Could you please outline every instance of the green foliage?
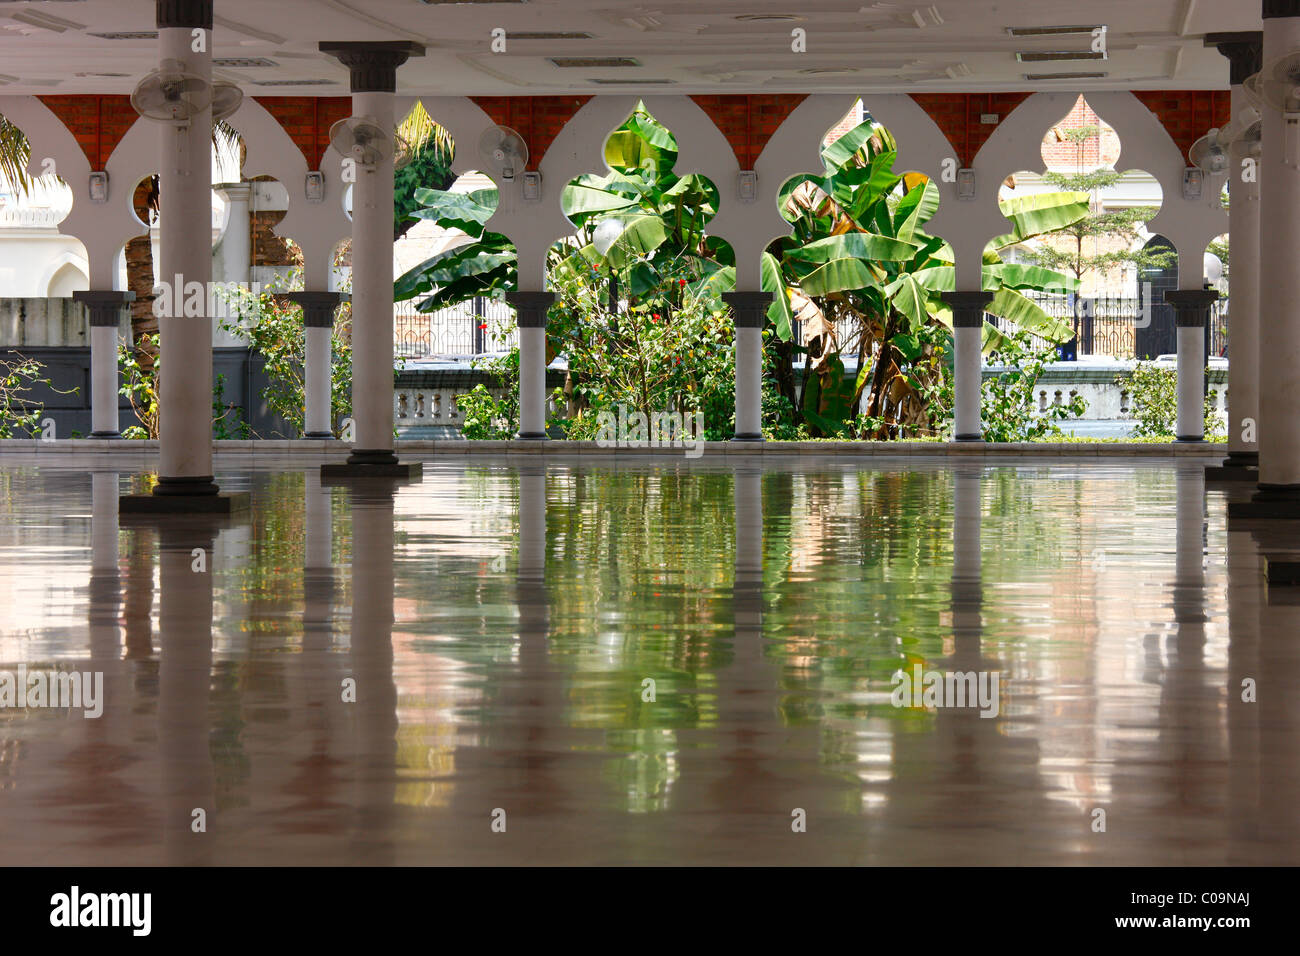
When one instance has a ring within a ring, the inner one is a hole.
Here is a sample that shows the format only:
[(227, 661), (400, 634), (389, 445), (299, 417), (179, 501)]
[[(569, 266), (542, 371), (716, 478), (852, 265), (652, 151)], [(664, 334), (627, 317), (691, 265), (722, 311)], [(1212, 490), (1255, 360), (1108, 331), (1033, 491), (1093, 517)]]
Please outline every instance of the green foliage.
[[(270, 288), (255, 293), (251, 289), (229, 288), (220, 291), (227, 304), (227, 314), (233, 317), (222, 319), (220, 328), (244, 341), (264, 358), (268, 383), (261, 393), (271, 409), (294, 426), (301, 436), (305, 426), (304, 376), (306, 335), (300, 308), (277, 297)], [(345, 303), (335, 320), (331, 336), (331, 422), (335, 423), (351, 414), (352, 357), (350, 335), (351, 307)], [(291, 273), (286, 283), (294, 281)]]
[[(797, 176), (782, 188), (778, 203), (793, 232), (772, 244), (762, 263), (762, 288), (777, 294), (767, 316), (775, 328), (777, 352), (792, 359), (802, 350), (790, 345), (793, 319), (800, 321), (807, 350), (807, 372), (799, 395), (792, 377), (781, 381), (783, 393), (815, 435), (887, 438), (933, 435), (946, 428), (951, 401), (952, 314), (940, 294), (957, 288), (952, 253), (942, 240), (923, 231), (939, 207), (938, 189), (922, 174), (893, 172), (897, 146), (890, 132), (869, 118), (822, 150), (824, 176)], [(986, 311), (1051, 341), (1066, 341), (1071, 332), (1023, 295), (1024, 290), (1078, 287), (1071, 277), (1044, 268), (1032, 269), (1002, 262), (996, 250), (985, 255), (981, 286), (995, 296)], [(1009, 245), (1074, 222), (1087, 214), (1087, 196), (1065, 191), (1028, 197), (1001, 204), (1014, 230), (997, 245)], [(1004, 334), (986, 322), (985, 351), (1009, 346)], [(855, 355), (859, 372), (853, 381), (845, 377), (847, 355)]]
[(504, 356), (487, 361), (478, 366), (490, 372), (493, 377), (493, 386), (503, 394), (498, 398), (481, 382), (469, 392), (458, 397), (457, 404), (463, 416), (462, 433), (467, 440), (504, 440), (512, 438), (519, 432), (518, 384), (519, 354), (517, 348)]
[(394, 240), (400, 238), (419, 220), (415, 213), (424, 206), (416, 194), (422, 188), (445, 190), (457, 179), (451, 168), (454, 151), (454, 145), (449, 134), (429, 117), (422, 104), (417, 102), (411, 113), (398, 129), (398, 133), (410, 146), (412, 155), (409, 163), (394, 173)]
[(0, 359), (0, 439), (9, 439), (17, 437), (34, 437), (39, 434), (44, 407), (32, 404), (24, 398), (37, 384), (53, 388), (50, 378), (42, 376), (43, 366), (38, 361), (20, 355), (13, 360)]
[[(159, 334), (142, 335), (137, 348), (133, 349), (125, 340), (118, 339), (118, 360), (123, 374), (123, 385), (118, 393), (128, 398), (139, 424), (129, 426), (121, 432), (126, 439), (156, 439), (158, 435), (160, 401), (158, 387), (162, 358), (159, 346)], [(153, 365), (143, 364), (138, 360), (147, 353), (154, 356)]]
[(1137, 423), (1131, 436), (1141, 439), (1174, 437), (1177, 413), (1177, 372), (1175, 368), (1158, 366), (1149, 362), (1138, 362), (1128, 379), (1121, 376), (1115, 383), (1129, 391), (1133, 416)]
[(225, 401), (225, 374), (218, 374), (215, 380), (213, 394), (213, 438), (217, 440), (239, 439), (245, 440), (251, 437), (251, 426), (243, 419), (239, 406)]
[(1034, 390), (1045, 368), (1057, 359), (1055, 347), (1050, 345), (1035, 346), (1030, 335), (1021, 330), (1003, 339), (991, 356), (991, 364), (1005, 366), (996, 374), (982, 383), (981, 405), (984, 439), (991, 442), (1012, 442), (1041, 440), (1046, 437), (1058, 437), (1063, 434), (1056, 422), (1081, 416), (1088, 406), (1082, 396), (1073, 395), (1067, 403), (1048, 403), (1045, 411), (1040, 414), (1035, 407)]
[(431, 220), (446, 228), (459, 228), (467, 234), (466, 242), (438, 253), (404, 273), (394, 283), (394, 301), (404, 301), (423, 296), (416, 307), (419, 312), (432, 312), (480, 296), (502, 299), (505, 290), (517, 287), (517, 258), (513, 245), (504, 235), (484, 231), (484, 225), (496, 209), (499, 194), (496, 188), (477, 190), (470, 193), (456, 193), (422, 187), (415, 190), (415, 198), (422, 205), (411, 214), (417, 218)]

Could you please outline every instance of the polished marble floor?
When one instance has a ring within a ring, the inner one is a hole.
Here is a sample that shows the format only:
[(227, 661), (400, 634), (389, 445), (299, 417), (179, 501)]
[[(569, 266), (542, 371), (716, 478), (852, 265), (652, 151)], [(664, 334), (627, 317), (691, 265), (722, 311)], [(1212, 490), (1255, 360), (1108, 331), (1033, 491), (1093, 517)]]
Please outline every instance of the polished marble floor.
[[(0, 860), (7, 864), (491, 864), (642, 863), (799, 864), (1300, 864), (1300, 600), (1264, 583), (1259, 532), (1225, 520), (1227, 490), (1205, 487), (1202, 462), (821, 460), (483, 458), (427, 461), (422, 481), (323, 486), (313, 467), (269, 459), (262, 468), (218, 471), (224, 489), (251, 491), (251, 509), (228, 520), (118, 517), (117, 494), (143, 487), (126, 462), (104, 455), (0, 460), (0, 671), (103, 673), (102, 714), (89, 720), (76, 708), (0, 706)], [(894, 700), (900, 673), (997, 672), (997, 711)]]

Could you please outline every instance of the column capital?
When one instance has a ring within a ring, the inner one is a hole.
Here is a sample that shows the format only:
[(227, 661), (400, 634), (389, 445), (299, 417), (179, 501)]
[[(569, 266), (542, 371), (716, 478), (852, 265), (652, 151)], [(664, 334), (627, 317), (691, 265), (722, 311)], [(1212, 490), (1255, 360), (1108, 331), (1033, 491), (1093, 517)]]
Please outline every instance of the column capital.
[(90, 327), (118, 327), (121, 317), (121, 309), (135, 300), (135, 293), (130, 291), (90, 290), (74, 291), (72, 299), (87, 306)]
[(767, 311), (773, 300), (773, 293), (760, 291), (734, 291), (722, 293), (722, 299), (732, 309), (735, 328), (763, 328)]
[(227, 183), (214, 184), (211, 188), (219, 193), (230, 202), (248, 202), (251, 198), (253, 186), (252, 182), (231, 182)]
[(1175, 309), (1177, 327), (1203, 327), (1207, 324), (1210, 310), (1213, 304), (1219, 297), (1219, 292), (1212, 290), (1167, 290), (1164, 294), (1165, 302)]
[(983, 328), (985, 308), (995, 297), (992, 292), (969, 292), (950, 291), (940, 293), (940, 297), (953, 311), (953, 328)]
[(319, 50), (336, 58), (351, 71), (351, 93), (376, 92), (394, 93), (396, 89), (396, 71), (410, 56), (423, 56), (426, 50), (423, 45), (408, 41), (362, 42), (341, 42), (321, 41), (318, 46)]
[(1206, 34), (1203, 44), (1207, 47), (1215, 47), (1230, 61), (1230, 86), (1241, 86), (1245, 79), (1262, 69), (1262, 31), (1245, 31)]
[(1300, 0), (1263, 0), (1262, 9), (1262, 19), (1276, 19), (1300, 17)]
[(547, 311), (555, 300), (555, 293), (547, 291), (508, 291), (505, 295), (507, 302), (517, 311), (517, 324), (519, 328), (546, 328)]
[(351, 299), (350, 295), (339, 292), (310, 291), (306, 292), (291, 292), (283, 295), (286, 300), (302, 307), (305, 326), (309, 328), (315, 327), (332, 328), (335, 309), (342, 303)]
[(213, 0), (156, 0), (156, 27), (161, 28), (180, 28), (187, 29), (202, 28), (209, 31), (213, 30)]

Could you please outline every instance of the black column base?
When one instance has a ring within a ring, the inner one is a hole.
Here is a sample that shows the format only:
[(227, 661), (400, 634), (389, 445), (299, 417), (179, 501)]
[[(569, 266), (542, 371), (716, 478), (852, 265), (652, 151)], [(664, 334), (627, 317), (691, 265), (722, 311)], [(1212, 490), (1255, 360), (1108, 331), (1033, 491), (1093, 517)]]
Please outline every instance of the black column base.
[(729, 440), (733, 442), (762, 443), (766, 440), (761, 433), (744, 433), (735, 435)]
[(334, 439), (335, 435), (331, 432), (308, 432), (301, 436), (305, 439), (322, 440)]
[[(1241, 481), (1258, 482), (1259, 473), (1258, 468), (1258, 453), (1230, 453), (1228, 458), (1218, 465), (1208, 465), (1205, 470), (1206, 481), (1223, 482), (1234, 482)], [(1253, 456), (1253, 462), (1246, 459), (1247, 454)]]
[(1175, 443), (1185, 443), (1204, 444), (1205, 440), (1203, 436), (1176, 436)]
[(395, 457), (391, 463), (377, 463), (353, 462), (351, 458), (345, 463), (322, 464), (320, 475), (323, 483), (361, 479), (421, 479), (423, 466), (421, 462), (409, 463), (398, 462)]
[(959, 434), (954, 436), (954, 441), (959, 442), (983, 442), (984, 440), (982, 434)]
[(95, 439), (120, 439), (122, 436), (120, 431), (92, 431), (87, 437)]
[(514, 440), (527, 441), (546, 441), (550, 440), (550, 436), (545, 433), (527, 433), (521, 432), (516, 435)]
[(1272, 585), (1294, 587), (1300, 586), (1300, 559), (1294, 554), (1286, 554), (1270, 555), (1264, 554), (1267, 584)]
[(1300, 520), (1300, 485), (1260, 485), (1258, 490), (1249, 502), (1228, 502), (1228, 518), (1235, 519)]

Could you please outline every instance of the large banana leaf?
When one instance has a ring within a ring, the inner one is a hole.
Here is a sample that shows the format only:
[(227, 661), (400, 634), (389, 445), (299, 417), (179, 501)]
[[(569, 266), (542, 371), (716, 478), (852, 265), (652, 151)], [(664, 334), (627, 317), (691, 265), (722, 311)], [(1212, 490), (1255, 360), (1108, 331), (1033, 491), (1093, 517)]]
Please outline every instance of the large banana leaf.
[(561, 194), (561, 208), (567, 218), (576, 225), (580, 226), (593, 215), (626, 209), (638, 204), (636, 199), (614, 193), (607, 188), (577, 183), (572, 183), (565, 187)]
[(763, 252), (761, 260), (760, 290), (774, 293), (773, 300), (767, 311), (768, 318), (774, 323), (778, 337), (783, 341), (790, 341), (792, 333), (792, 315), (790, 303), (790, 294), (783, 277), (779, 261), (768, 252)]
[(939, 207), (940, 197), (938, 189), (931, 181), (927, 180), (922, 187), (911, 189), (898, 204), (894, 214), (895, 233), (900, 240), (911, 241), (916, 237), (922, 225), (933, 218)]
[(800, 287), (804, 294), (810, 296), (821, 296), (835, 292), (859, 290), (878, 285), (877, 281), (863, 261), (856, 258), (839, 258), (830, 261), (802, 277), (799, 282)]
[(914, 332), (925, 324), (929, 317), (929, 290), (911, 274), (904, 274), (884, 289), (894, 309), (906, 317), (908, 321), (907, 332)]
[(1074, 336), (1070, 325), (1053, 318), (1020, 292), (1014, 289), (1002, 288), (996, 292), (993, 301), (985, 308), (988, 313), (1002, 317), (1014, 323), (1019, 329), (1030, 332), (1057, 344), (1067, 341)]
[(668, 239), (664, 222), (659, 216), (649, 215), (639, 215), (625, 221), (623, 230), (611, 246), (605, 256), (605, 261), (617, 269), (625, 268), (633, 262), (647, 257)]
[(1000, 210), (1012, 223), (1015, 242), (1021, 242), (1039, 235), (1067, 227), (1085, 218), (1090, 212), (1090, 195), (1084, 192), (1051, 192), (1018, 197), (998, 202)]
[(484, 225), (496, 210), (494, 190), (480, 190), (473, 193), (458, 193), (421, 187), (415, 190), (415, 199), (425, 204), (425, 208), (416, 210), (411, 214), (415, 218), (430, 220), (446, 228), (457, 228), (476, 238), (480, 237)]
[(812, 242), (791, 250), (788, 254), (789, 258), (807, 262), (827, 262), (834, 259), (855, 258), (877, 261), (910, 261), (918, 251), (918, 244), (881, 235), (869, 233), (852, 232)]
[(1066, 292), (1077, 291), (1080, 284), (1076, 278), (1063, 273), (1037, 266), (1014, 263), (996, 263), (983, 266), (982, 285), (983, 291), (993, 291), (999, 288), (1049, 290)]
[[(882, 139), (876, 135), (884, 129), (871, 120), (866, 120), (842, 135), (822, 150), (823, 162), (829, 170), (838, 169), (848, 164), (860, 150), (866, 147), (869, 155), (874, 157), (877, 151), (872, 144), (873, 137)], [(891, 152), (889, 144), (882, 142), (885, 147), (884, 152)]]

